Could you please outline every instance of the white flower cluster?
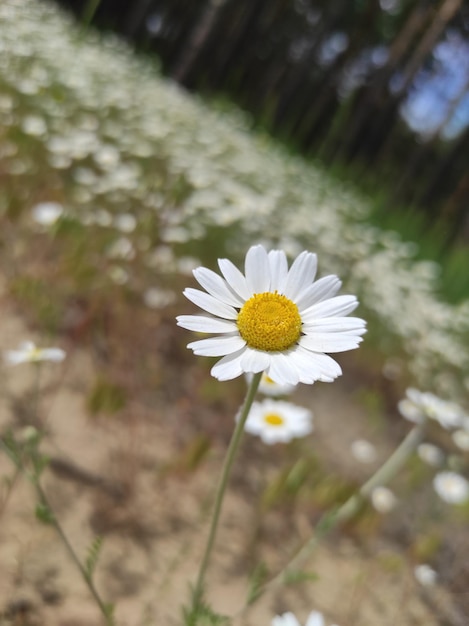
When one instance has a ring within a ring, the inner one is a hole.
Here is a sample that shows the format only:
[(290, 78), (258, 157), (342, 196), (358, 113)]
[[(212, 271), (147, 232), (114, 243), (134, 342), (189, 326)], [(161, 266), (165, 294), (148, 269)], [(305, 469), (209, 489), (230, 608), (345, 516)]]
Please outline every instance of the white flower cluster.
[[(406, 392), (406, 397), (398, 402), (398, 409), (402, 416), (412, 422), (419, 423), (426, 419), (436, 422), (444, 429), (451, 431), (453, 442), (465, 453), (469, 448), (469, 415), (461, 406), (454, 402), (447, 401), (430, 392), (423, 392), (410, 387)], [(453, 471), (439, 471), (433, 479), (433, 485), (436, 492), (441, 499), (450, 504), (463, 504), (469, 501), (469, 482), (464, 476)], [(430, 443), (423, 443), (418, 446), (417, 453), (424, 462), (433, 467), (440, 467), (447, 461), (443, 450)]]
[[(293, 157), (265, 136), (251, 134), (248, 119), (237, 113), (219, 113), (160, 77), (154, 64), (136, 57), (120, 39), (93, 33), (78, 37), (73, 20), (48, 3), (31, 0), (3, 0), (0, 4), (0, 83), (0, 124), (4, 130), (0, 152), (4, 170), (17, 182), (15, 189), (30, 189), (29, 197), (38, 196), (42, 205), (31, 214), (42, 230), (65, 214), (91, 228), (106, 228), (113, 234), (104, 253), (112, 262), (109, 279), (117, 284), (133, 282), (126, 265), (140, 257), (150, 272), (184, 272), (200, 263), (194, 257), (176, 255), (173, 247), (204, 240), (214, 232), (226, 232), (226, 252), (238, 254), (256, 239), (295, 256), (303, 249), (314, 249), (320, 254), (324, 268), (347, 279), (347, 288), (358, 294), (363, 305), (376, 316), (383, 350), (394, 351), (395, 337), (401, 337), (400, 350), (406, 353), (410, 372), (420, 386), (431, 382), (438, 394), (469, 387), (469, 351), (462, 338), (469, 333), (469, 301), (453, 307), (436, 299), (438, 265), (414, 261), (415, 245), (401, 241), (397, 235), (366, 224), (367, 202), (302, 159)], [(142, 286), (141, 298), (152, 308), (173, 299), (169, 292), (147, 294)], [(55, 186), (54, 198), (40, 198), (47, 168)], [(151, 223), (158, 233), (158, 243), (149, 240), (147, 229)]]

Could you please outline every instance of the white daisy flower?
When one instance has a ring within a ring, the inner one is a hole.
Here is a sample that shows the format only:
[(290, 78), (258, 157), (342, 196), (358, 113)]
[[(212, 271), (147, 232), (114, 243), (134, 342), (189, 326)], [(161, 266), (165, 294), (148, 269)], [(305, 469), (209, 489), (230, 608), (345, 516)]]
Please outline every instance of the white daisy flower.
[(439, 473), (434, 477), (433, 484), (435, 490), (442, 500), (450, 504), (463, 504), (469, 500), (469, 481), (459, 474), (449, 471)]
[(254, 402), (251, 408), (249, 415), (245, 424), (245, 431), (258, 436), (267, 444), (286, 443), (297, 437), (302, 437), (308, 435), (313, 429), (312, 421), (313, 417), (312, 413), (307, 409), (287, 402), (270, 399), (266, 399), (261, 402)]
[(35, 222), (43, 226), (51, 226), (62, 216), (64, 209), (62, 205), (56, 202), (41, 202), (33, 207), (32, 212), (32, 216)]
[(390, 489), (385, 486), (378, 486), (373, 489), (370, 496), (371, 502), (376, 511), (384, 515), (394, 509), (397, 503), (397, 499), (394, 493)]
[(403, 417), (415, 423), (420, 423), (425, 417), (437, 421), (443, 428), (447, 429), (456, 428), (460, 426), (465, 416), (463, 409), (455, 403), (444, 400), (430, 392), (422, 392), (414, 388), (407, 388), (405, 398), (398, 402), (398, 409)]
[[(259, 384), (258, 391), (264, 395), (273, 397), (286, 396), (293, 392), (297, 385), (287, 384), (288, 383), (282, 384), (277, 383), (264, 373), (263, 374)], [(249, 383), (252, 379), (252, 374), (247, 374), (246, 378)]]
[(375, 446), (367, 440), (359, 439), (352, 442), (351, 447), (351, 451), (355, 459), (363, 463), (371, 463), (375, 461), (377, 457), (377, 454)]
[(436, 571), (427, 564), (419, 564), (414, 569), (414, 575), (417, 581), (423, 586), (433, 586), (437, 581), (438, 576)]
[(469, 431), (464, 429), (460, 429), (451, 434), (454, 442), (458, 448), (464, 451), (469, 451)]
[[(271, 626), (302, 626), (298, 620), (293, 613), (287, 612), (280, 616), (274, 617), (271, 623)], [(317, 611), (313, 611), (309, 615), (305, 624), (305, 626), (325, 626), (325, 622), (323, 614)]]
[(62, 349), (56, 348), (37, 348), (33, 342), (23, 342), (20, 345), (18, 350), (4, 351), (4, 357), (6, 362), (12, 365), (29, 362), (50, 361), (59, 362), (65, 359), (66, 353)]
[(250, 247), (246, 255), (244, 276), (228, 259), (219, 259), (218, 263), (223, 277), (206, 268), (200, 267), (194, 270), (194, 276), (207, 293), (190, 287), (183, 292), (186, 297), (211, 315), (207, 316), (182, 315), (177, 318), (178, 325), (195, 332), (212, 333), (219, 336), (193, 342), (187, 345), (198, 355), (222, 358), (210, 371), (217, 380), (230, 380), (244, 373), (264, 372), (274, 381), (280, 384), (312, 383), (317, 380), (331, 382), (342, 373), (341, 368), (326, 352), (341, 352), (358, 347), (366, 330), (364, 319), (345, 317), (359, 305), (354, 295), (335, 296), (342, 284), (335, 275), (323, 277), (314, 283), (317, 265), (316, 254), (301, 252), (289, 270), (285, 253), (276, 249), (268, 253), (262, 245)]
[(434, 467), (438, 467), (442, 465), (445, 459), (445, 454), (440, 448), (435, 445), (430, 443), (425, 442), (418, 445), (417, 449), (417, 453), (420, 459), (429, 465)]

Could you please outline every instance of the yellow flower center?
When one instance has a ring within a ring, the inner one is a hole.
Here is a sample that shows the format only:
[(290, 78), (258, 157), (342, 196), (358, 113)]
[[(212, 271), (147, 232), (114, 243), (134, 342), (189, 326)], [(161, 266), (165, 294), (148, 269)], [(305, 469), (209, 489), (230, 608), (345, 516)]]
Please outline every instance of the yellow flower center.
[(271, 413), (273, 414), (268, 414), (264, 416), (264, 421), (270, 425), (273, 426), (279, 426), (283, 425), (284, 421), (284, 420), (280, 415)]
[(246, 301), (238, 314), (237, 323), (240, 334), (250, 347), (262, 351), (284, 351), (296, 343), (300, 336), (302, 323), (297, 305), (283, 295), (273, 292), (266, 292), (260, 294), (256, 294)]

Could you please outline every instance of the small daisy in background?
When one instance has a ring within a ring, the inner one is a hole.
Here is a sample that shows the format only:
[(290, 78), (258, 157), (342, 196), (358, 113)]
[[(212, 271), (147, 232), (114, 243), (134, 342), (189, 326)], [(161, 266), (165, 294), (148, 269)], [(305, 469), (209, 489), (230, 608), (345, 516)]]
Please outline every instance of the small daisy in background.
[(420, 423), (423, 419), (428, 418), (438, 422), (444, 429), (451, 429), (460, 427), (466, 417), (464, 411), (458, 404), (444, 400), (430, 392), (422, 392), (413, 388), (406, 389), (406, 397), (398, 402), (398, 410), (404, 418), (414, 423)]
[(221, 358), (211, 370), (211, 375), (221, 381), (233, 379), (245, 373), (265, 373), (272, 380), (280, 384), (313, 383), (317, 381), (331, 382), (343, 373), (338, 363), (325, 353), (344, 352), (358, 347), (366, 330), (364, 319), (346, 316), (358, 306), (358, 300), (352, 295), (337, 295), (342, 283), (334, 274), (315, 281), (318, 260), (315, 254), (304, 251), (295, 260), (289, 270), (285, 253), (280, 250), (266, 251), (262, 245), (250, 247), (246, 255), (244, 276), (228, 259), (219, 259), (218, 264), (223, 277), (204, 267), (196, 268), (193, 273), (196, 279), (206, 292), (191, 288), (185, 290), (183, 295), (210, 315), (182, 315), (177, 317), (178, 325), (191, 331), (215, 334), (219, 336), (192, 342), (187, 346), (197, 355)]
[(465, 451), (469, 451), (469, 431), (465, 429), (459, 429), (452, 433), (452, 438), (456, 446), (461, 450)]
[[(271, 623), (271, 626), (302, 626), (298, 620), (293, 613), (287, 612), (280, 616), (274, 617)], [(304, 626), (326, 626), (326, 623), (323, 614), (317, 611), (314, 611), (309, 614)], [(338, 626), (336, 625), (330, 625), (333, 626)]]
[(369, 463), (373, 463), (377, 458), (377, 454), (376, 449), (374, 445), (368, 441), (363, 439), (359, 439), (352, 442), (351, 447), (351, 452), (355, 459), (362, 463), (368, 464)]
[[(266, 396), (274, 397), (287, 396), (292, 393), (295, 389), (297, 385), (287, 384), (281, 384), (277, 383), (270, 378), (264, 373), (261, 378), (258, 389), (260, 393)], [(252, 375), (247, 373), (246, 378), (249, 384), (252, 379)]]
[(65, 351), (59, 348), (39, 348), (32, 342), (22, 342), (17, 350), (4, 351), (4, 358), (5, 362), (11, 365), (15, 365), (23, 363), (34, 363), (44, 361), (60, 362), (64, 360), (66, 355)]
[(370, 496), (371, 502), (373, 506), (378, 513), (384, 514), (388, 513), (396, 507), (398, 501), (394, 493), (390, 489), (385, 486), (378, 486), (373, 489)]
[(420, 459), (427, 464), (433, 467), (438, 467), (442, 466), (445, 460), (445, 455), (443, 451), (437, 446), (430, 443), (425, 442), (420, 444), (417, 448), (417, 453)]
[(437, 581), (438, 577), (437, 573), (430, 565), (426, 564), (418, 564), (414, 569), (414, 575), (416, 579), (422, 586), (427, 587), (435, 585)]
[(283, 401), (279, 401), (271, 399), (266, 399), (261, 402), (254, 402), (251, 409), (245, 425), (245, 431), (251, 434), (259, 436), (265, 444), (286, 443), (295, 438), (303, 437), (311, 433), (313, 429), (313, 415), (308, 409)]
[(54, 202), (41, 202), (34, 206), (32, 210), (32, 216), (34, 221), (42, 226), (46, 227), (51, 226), (56, 223), (59, 218), (64, 214), (64, 208), (60, 203)]
[(435, 491), (441, 499), (447, 503), (456, 505), (466, 503), (469, 499), (469, 481), (459, 474), (451, 471), (446, 471), (438, 473), (434, 478), (433, 483)]
[(469, 483), (462, 475), (455, 472), (440, 472), (433, 480), (433, 487), (440, 498), (449, 504), (463, 504), (469, 500)]

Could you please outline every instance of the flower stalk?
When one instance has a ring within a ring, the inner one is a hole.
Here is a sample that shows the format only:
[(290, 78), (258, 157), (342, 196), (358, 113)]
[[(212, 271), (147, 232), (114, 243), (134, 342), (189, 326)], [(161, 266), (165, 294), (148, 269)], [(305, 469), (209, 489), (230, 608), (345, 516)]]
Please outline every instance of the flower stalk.
[(245, 399), (229, 444), (220, 476), (215, 498), (213, 512), (207, 541), (193, 593), (193, 599), (192, 610), (195, 612), (203, 594), (204, 583), (206, 572), (215, 540), (221, 509), (228, 481), (235, 456), (239, 446), (246, 422), (262, 376), (262, 372), (254, 375), (247, 391)]

